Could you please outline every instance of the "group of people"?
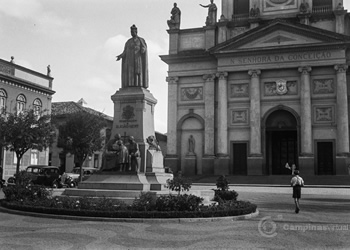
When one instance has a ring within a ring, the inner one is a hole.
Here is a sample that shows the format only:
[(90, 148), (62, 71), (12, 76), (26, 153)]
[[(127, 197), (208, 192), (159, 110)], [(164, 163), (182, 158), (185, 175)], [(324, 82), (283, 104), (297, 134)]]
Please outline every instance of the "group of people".
[(128, 141), (128, 145), (126, 146), (121, 138), (121, 134), (116, 134), (113, 139), (109, 140), (106, 146), (106, 151), (103, 158), (102, 171), (115, 171), (128, 172), (126, 171), (139, 172), (139, 159), (140, 155), (139, 151), (139, 147), (135, 140), (133, 136), (129, 136)]

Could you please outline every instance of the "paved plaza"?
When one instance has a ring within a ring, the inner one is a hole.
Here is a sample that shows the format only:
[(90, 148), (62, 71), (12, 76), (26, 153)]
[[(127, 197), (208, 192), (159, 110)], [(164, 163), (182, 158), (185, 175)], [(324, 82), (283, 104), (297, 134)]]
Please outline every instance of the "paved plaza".
[[(46, 218), (0, 213), (0, 249), (31, 249), (36, 250), (45, 249), (92, 249), (248, 249), (349, 249), (350, 243), (350, 201), (349, 188), (319, 188), (305, 187), (302, 192), (301, 209), (299, 214), (294, 214), (294, 207), (290, 187), (253, 186), (230, 186), (239, 193), (239, 200), (248, 200), (258, 205), (259, 216), (247, 220), (229, 221), (173, 223), (159, 223), (154, 222), (142, 223), (88, 221)], [(192, 189), (214, 188), (214, 186), (196, 186)]]

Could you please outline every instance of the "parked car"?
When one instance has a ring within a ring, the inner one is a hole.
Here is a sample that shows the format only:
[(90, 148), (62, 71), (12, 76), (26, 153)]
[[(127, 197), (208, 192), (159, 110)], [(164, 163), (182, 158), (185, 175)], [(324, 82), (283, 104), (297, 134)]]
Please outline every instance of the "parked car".
[(31, 179), (33, 184), (38, 185), (52, 186), (56, 179), (58, 179), (60, 175), (60, 171), (58, 167), (54, 166), (40, 165), (31, 165), (26, 168), (26, 172), (30, 174), (31, 175)]
[[(29, 175), (31, 180), (30, 184), (35, 185), (41, 185), (48, 186), (52, 187), (55, 181), (59, 178), (60, 174), (59, 168), (55, 166), (39, 165), (31, 165), (26, 168), (26, 171)], [(17, 182), (16, 181), (15, 177), (11, 177), (7, 180), (9, 184), (14, 184)]]
[[(97, 168), (89, 167), (83, 167), (83, 181), (87, 179), (94, 173), (98, 171), (98, 169)], [(67, 175), (68, 176), (73, 178), (73, 180), (78, 181), (79, 179), (80, 173), (80, 169), (81, 168), (77, 167), (73, 169), (72, 173), (66, 173)]]

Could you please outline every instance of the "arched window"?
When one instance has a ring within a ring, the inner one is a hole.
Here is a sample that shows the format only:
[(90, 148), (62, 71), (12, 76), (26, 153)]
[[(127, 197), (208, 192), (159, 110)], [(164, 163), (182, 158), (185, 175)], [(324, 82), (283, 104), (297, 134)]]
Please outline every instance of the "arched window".
[(25, 96), (23, 94), (19, 94), (21, 95), (18, 95), (16, 100), (17, 104), (16, 108), (17, 114), (18, 114), (24, 111), (25, 110), (26, 100)]
[(38, 116), (39, 116), (41, 111), (42, 111), (42, 104), (41, 100), (37, 98), (37, 99), (34, 100), (33, 105), (34, 114)]
[(0, 89), (0, 114), (6, 111), (6, 107), (7, 95), (6, 91), (4, 89)]

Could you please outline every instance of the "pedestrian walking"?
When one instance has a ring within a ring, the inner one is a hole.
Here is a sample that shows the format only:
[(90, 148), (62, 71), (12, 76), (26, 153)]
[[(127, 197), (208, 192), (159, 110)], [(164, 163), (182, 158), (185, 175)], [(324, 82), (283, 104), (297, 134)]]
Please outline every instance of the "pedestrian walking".
[(291, 180), (291, 185), (293, 188), (293, 196), (295, 203), (296, 208), (295, 209), (295, 213), (299, 213), (300, 207), (299, 200), (301, 197), (301, 187), (304, 186), (304, 181), (299, 175), (299, 170), (295, 170), (294, 173), (294, 175)]

